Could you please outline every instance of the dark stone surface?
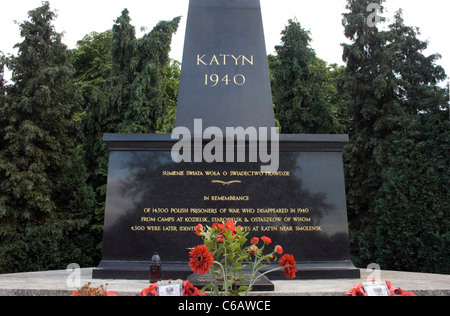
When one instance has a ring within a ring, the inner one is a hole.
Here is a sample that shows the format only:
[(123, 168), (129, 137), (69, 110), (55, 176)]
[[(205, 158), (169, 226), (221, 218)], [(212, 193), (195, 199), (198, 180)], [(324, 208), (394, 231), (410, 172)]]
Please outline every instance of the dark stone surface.
[[(163, 278), (184, 278), (191, 273), (188, 266), (189, 249), (199, 244), (201, 240), (192, 229), (198, 224), (211, 225), (215, 222), (232, 218), (251, 231), (250, 236), (261, 237), (265, 235), (271, 237), (274, 244), (282, 245), (286, 253), (292, 253), (300, 266), (299, 278), (339, 278), (358, 277), (360, 271), (355, 269), (350, 261), (344, 179), (342, 159), (342, 148), (348, 138), (343, 135), (280, 135), (280, 172), (288, 172), (289, 176), (258, 175), (260, 163), (174, 163), (170, 154), (174, 142), (166, 135), (106, 135), (105, 139), (110, 149), (110, 159), (104, 237), (103, 260), (93, 277), (104, 278), (109, 274), (114, 278), (148, 278), (150, 260), (155, 251), (161, 255)], [(219, 197), (228, 197), (246, 196), (250, 201), (222, 201)], [(183, 172), (183, 176), (163, 174), (174, 171)], [(273, 274), (270, 278), (282, 279), (281, 274)], [(255, 171), (257, 175), (248, 175), (247, 171)], [(277, 209), (284, 213), (276, 213), (269, 209)], [(218, 175), (206, 175), (212, 170)], [(228, 181), (239, 181), (228, 185)]]
[[(192, 132), (194, 119), (202, 118), (204, 126), (217, 126), (223, 130), (227, 127), (273, 127), (275, 124), (266, 50), (264, 36), (260, 4), (260, 0), (224, 0), (220, 1), (202, 0), (191, 0), (189, 8), (177, 110), (176, 126), (188, 127)], [(211, 81), (211, 76), (219, 81), (213, 88), (215, 81)]]

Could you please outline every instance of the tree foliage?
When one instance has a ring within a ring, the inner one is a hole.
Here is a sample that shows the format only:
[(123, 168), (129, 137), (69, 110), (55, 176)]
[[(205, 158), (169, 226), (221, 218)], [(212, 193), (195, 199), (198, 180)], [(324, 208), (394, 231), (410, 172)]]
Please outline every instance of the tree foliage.
[[(77, 149), (80, 138), (80, 129), (73, 117), (79, 109), (80, 92), (76, 85), (70, 82), (74, 73), (66, 46), (61, 43), (61, 34), (57, 33), (52, 24), (57, 14), (50, 10), (49, 3), (45, 1), (42, 6), (29, 12), (29, 21), (21, 22), (20, 27), (23, 42), (16, 45), (19, 54), (8, 59), (8, 63), (13, 71), (12, 78), (13, 83), (9, 87), (0, 111), (0, 115), (4, 120), (2, 131), (4, 144), (0, 152), (0, 217), (1, 221), (0, 232), (0, 272), (18, 271), (32, 267), (41, 269), (60, 268), (64, 257), (80, 263), (92, 263), (90, 243), (85, 241), (79, 243), (71, 237), (78, 235), (83, 230), (89, 230), (92, 197), (90, 187), (86, 185), (84, 167), (78, 163), (76, 171), (70, 166), (81, 157)], [(73, 179), (77, 184), (70, 193), (64, 190), (68, 170), (72, 170)]]
[[(87, 167), (90, 174), (89, 183), (96, 189), (97, 205), (95, 214), (96, 222), (95, 227), (100, 239), (103, 226), (103, 219), (106, 191), (106, 180), (108, 168), (108, 154), (106, 146), (103, 141), (103, 134), (108, 133), (152, 133), (157, 131), (158, 123), (170, 108), (174, 108), (173, 96), (165, 76), (170, 64), (169, 54), (172, 37), (177, 30), (180, 18), (176, 18), (171, 21), (162, 21), (155, 26), (152, 31), (140, 38), (136, 38), (135, 29), (131, 22), (129, 12), (126, 8), (115, 22), (111, 31), (98, 34), (91, 34), (78, 43), (78, 48), (73, 52), (77, 74), (77, 82), (84, 92), (85, 109), (82, 119), (83, 132), (85, 138), (84, 145)], [(172, 82), (171, 87), (175, 89)]]
[(74, 76), (74, 80), (78, 85), (82, 92), (84, 100), (89, 100), (94, 91), (95, 88), (102, 87), (105, 83), (106, 79), (111, 71), (111, 65), (110, 54), (112, 42), (112, 30), (108, 30), (101, 33), (93, 32), (87, 35), (81, 40), (77, 42), (77, 48), (71, 51), (73, 65), (76, 71)]
[(175, 60), (171, 60), (170, 65), (166, 65), (164, 72), (165, 92), (168, 97), (168, 104), (163, 115), (157, 120), (157, 133), (164, 133), (168, 134), (171, 133), (175, 126), (176, 112), (179, 84), (181, 73), (181, 63)]
[[(385, 269), (396, 269), (448, 273), (448, 200), (449, 193), (448, 168), (449, 123), (443, 91), (437, 84), (447, 77), (443, 69), (435, 64), (439, 55), (424, 56), (423, 52), (428, 44), (419, 40), (417, 29), (404, 25), (401, 10), (396, 14), (394, 22), (384, 31), (367, 23), (367, 6), (374, 1), (349, 0), (343, 22), (346, 36), (353, 43), (344, 45), (344, 59), (347, 64), (345, 73), (340, 79), (340, 91), (345, 94), (344, 107), (350, 120), (349, 129), (351, 141), (347, 149), (346, 166), (349, 212), (353, 250), (357, 263), (362, 266), (376, 261)], [(383, 11), (384, 1), (375, 1)]]
[[(6, 60), (5, 57), (1, 51), (0, 52), (0, 102), (3, 102), (5, 95), (5, 86), (6, 84), (4, 78), (4, 73)], [(0, 104), (4, 104), (2, 103), (0, 103)]]
[[(6, 64), (6, 59), (2, 52), (0, 50), (0, 109), (4, 107), (5, 101), (6, 92), (7, 88), (6, 87), (6, 83), (4, 79), (4, 72)], [(6, 120), (1, 115), (0, 118), (0, 149), (4, 147), (3, 140), (4, 142), (4, 129), (6, 126)]]
[(337, 119), (337, 107), (330, 102), (330, 86), (328, 78), (328, 71), (326, 63), (317, 57), (314, 51), (310, 46), (311, 39), (310, 32), (303, 29), (298, 21), (289, 20), (288, 24), (282, 33), (282, 39), (283, 45), (276, 46), (277, 55), (269, 57), (269, 62), (271, 70), (273, 98), (275, 106), (275, 115), (281, 125), (283, 133), (309, 134), (325, 134), (340, 132), (340, 125)]

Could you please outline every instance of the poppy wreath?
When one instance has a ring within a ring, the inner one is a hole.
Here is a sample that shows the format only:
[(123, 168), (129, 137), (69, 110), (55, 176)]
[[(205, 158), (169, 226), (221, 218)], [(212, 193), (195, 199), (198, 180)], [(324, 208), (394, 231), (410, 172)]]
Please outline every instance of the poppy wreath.
[[(213, 224), (212, 227), (205, 227), (201, 224), (198, 224), (195, 229), (195, 233), (204, 240), (202, 244), (190, 249), (190, 259), (189, 264), (193, 272), (202, 275), (209, 273), (211, 284), (202, 288), (202, 293), (208, 290), (214, 295), (220, 295), (247, 296), (254, 286), (258, 279), (267, 274), (279, 270), (283, 270), (283, 274), (289, 279), (295, 279), (298, 268), (293, 255), (289, 254), (283, 254), (284, 250), (279, 244), (271, 248), (272, 239), (266, 236), (252, 238), (249, 246), (247, 244), (249, 232), (244, 232), (241, 226), (237, 226), (235, 221), (226, 221)], [(263, 273), (260, 272), (261, 269), (266, 268), (272, 265), (272, 261), (278, 262), (278, 267)], [(250, 279), (244, 282), (243, 271), (244, 268), (250, 269), (251, 273)], [(266, 249), (273, 249), (270, 253), (265, 253)]]
[[(393, 287), (391, 282), (387, 281), (385, 282), (389, 290), (390, 297), (391, 296), (416, 296), (414, 293), (410, 292), (404, 291), (400, 288), (396, 287), (398, 288)], [(351, 290), (347, 292), (346, 296), (367, 296), (362, 283), (353, 286)]]
[[(182, 282), (183, 288), (182, 296), (192, 296), (190, 297), (199, 296), (205, 296), (205, 294), (201, 292), (198, 288), (194, 287), (189, 281), (184, 281)], [(143, 296), (158, 296), (157, 287), (157, 283), (153, 283), (155, 284), (152, 284), (147, 288), (142, 291), (140, 295)]]
[(91, 287), (91, 283), (87, 283), (75, 292), (73, 292), (71, 296), (85, 296), (83, 297), (90, 296), (105, 296), (114, 297), (118, 295), (115, 292), (111, 291), (107, 291), (107, 288), (108, 284), (106, 284), (106, 288), (102, 285), (98, 287)]

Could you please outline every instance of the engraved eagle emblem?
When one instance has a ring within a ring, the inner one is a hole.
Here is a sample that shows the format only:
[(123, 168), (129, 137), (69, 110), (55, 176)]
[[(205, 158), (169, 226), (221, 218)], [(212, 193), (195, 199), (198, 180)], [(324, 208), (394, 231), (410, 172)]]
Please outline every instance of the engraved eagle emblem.
[(217, 180), (213, 180), (212, 183), (219, 184), (225, 185), (224, 186), (238, 183), (242, 183), (242, 181), (236, 180), (225, 182), (226, 181)]

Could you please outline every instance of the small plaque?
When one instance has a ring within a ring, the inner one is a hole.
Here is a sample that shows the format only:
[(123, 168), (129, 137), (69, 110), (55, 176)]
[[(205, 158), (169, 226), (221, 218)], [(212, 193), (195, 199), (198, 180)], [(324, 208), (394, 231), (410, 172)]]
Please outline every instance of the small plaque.
[(384, 282), (367, 282), (362, 284), (367, 295), (368, 296), (390, 296), (389, 290), (387, 286)]
[(158, 296), (163, 296), (181, 297), (182, 295), (183, 286), (182, 281), (161, 281), (157, 283), (158, 287), (157, 286)]

